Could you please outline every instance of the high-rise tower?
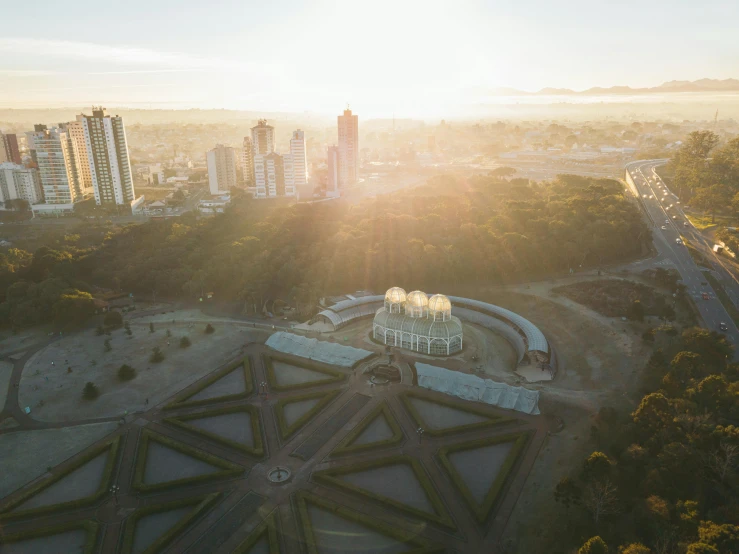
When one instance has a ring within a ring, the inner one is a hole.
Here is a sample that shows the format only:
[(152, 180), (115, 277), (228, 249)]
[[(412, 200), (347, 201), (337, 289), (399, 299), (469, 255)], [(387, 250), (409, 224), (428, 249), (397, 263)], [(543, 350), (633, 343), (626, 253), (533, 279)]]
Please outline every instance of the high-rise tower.
[(358, 116), (352, 114), (351, 110), (347, 108), (342, 115), (338, 116), (338, 126), (339, 186), (343, 187), (354, 184), (357, 180), (359, 144), (358, 135)]
[(83, 129), (91, 177), (96, 203), (100, 205), (128, 205), (135, 200), (135, 194), (124, 125), (121, 116), (109, 116), (103, 107), (93, 107), (92, 116), (83, 115), (77, 116), (77, 121), (83, 124)]

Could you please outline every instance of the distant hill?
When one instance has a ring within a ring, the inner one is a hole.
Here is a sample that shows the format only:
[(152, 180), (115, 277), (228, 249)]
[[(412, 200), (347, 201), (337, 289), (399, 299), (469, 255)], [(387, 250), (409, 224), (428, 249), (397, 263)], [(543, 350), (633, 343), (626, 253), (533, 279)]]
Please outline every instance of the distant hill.
[(633, 88), (628, 86), (596, 87), (581, 91), (559, 88), (544, 88), (536, 92), (521, 91), (508, 88), (493, 89), (492, 94), (498, 96), (507, 95), (531, 95), (542, 96), (575, 95), (593, 96), (598, 95), (632, 95), (662, 93), (727, 92), (739, 92), (739, 79), (728, 79), (722, 80), (706, 78), (694, 81), (670, 81), (656, 87), (644, 88)]

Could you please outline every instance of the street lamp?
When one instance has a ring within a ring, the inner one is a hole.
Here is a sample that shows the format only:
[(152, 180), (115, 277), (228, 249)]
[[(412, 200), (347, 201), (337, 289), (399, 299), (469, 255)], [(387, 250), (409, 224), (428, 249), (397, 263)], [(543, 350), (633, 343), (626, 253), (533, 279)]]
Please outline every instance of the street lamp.
[(113, 497), (114, 503), (117, 507), (117, 495), (120, 489), (120, 487), (119, 486), (114, 484), (109, 489)]

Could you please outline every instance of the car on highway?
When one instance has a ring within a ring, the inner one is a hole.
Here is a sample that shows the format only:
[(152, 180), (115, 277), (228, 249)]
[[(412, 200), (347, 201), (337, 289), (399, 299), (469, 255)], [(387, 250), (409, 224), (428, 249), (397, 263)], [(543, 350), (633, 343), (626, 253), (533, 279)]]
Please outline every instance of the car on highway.
[(676, 214), (675, 216), (672, 216), (673, 221), (674, 220), (677, 219), (677, 218)]
[(725, 331), (729, 330), (728, 329), (728, 327), (726, 323), (724, 322), (722, 322), (719, 324), (720, 330)]
[(662, 231), (667, 230), (667, 227), (663, 225), (661, 228)]
[(702, 294), (702, 298), (705, 300), (710, 300), (710, 295), (708, 293), (704, 292)]
[(686, 228), (687, 227), (689, 226), (689, 223), (686, 221), (684, 221), (683, 224)]
[(670, 222), (669, 218), (668, 220), (667, 218), (665, 221), (666, 224), (669, 224)]
[(677, 241), (675, 241), (677, 245), (682, 245), (683, 243), (683, 241), (679, 238), (677, 239), (675, 240)]

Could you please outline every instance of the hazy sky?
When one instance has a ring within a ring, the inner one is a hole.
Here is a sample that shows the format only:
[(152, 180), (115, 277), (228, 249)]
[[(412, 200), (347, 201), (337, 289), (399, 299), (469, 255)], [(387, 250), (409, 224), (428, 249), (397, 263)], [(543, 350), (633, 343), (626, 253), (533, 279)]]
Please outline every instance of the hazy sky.
[(485, 102), (484, 91), (490, 87), (512, 87), (531, 91), (547, 86), (579, 89), (610, 85), (653, 86), (672, 79), (739, 78), (739, 2), (728, 0), (459, 0), (343, 0), (283, 1), (223, 0), (126, 0), (122, 2), (37, 0), (32, 6), (1, 0), (3, 21), (0, 37), (0, 107), (80, 106), (94, 103), (136, 107), (196, 107), (334, 113), (349, 102), (355, 111), (367, 117), (390, 115), (433, 115), (453, 112), (463, 103)]

